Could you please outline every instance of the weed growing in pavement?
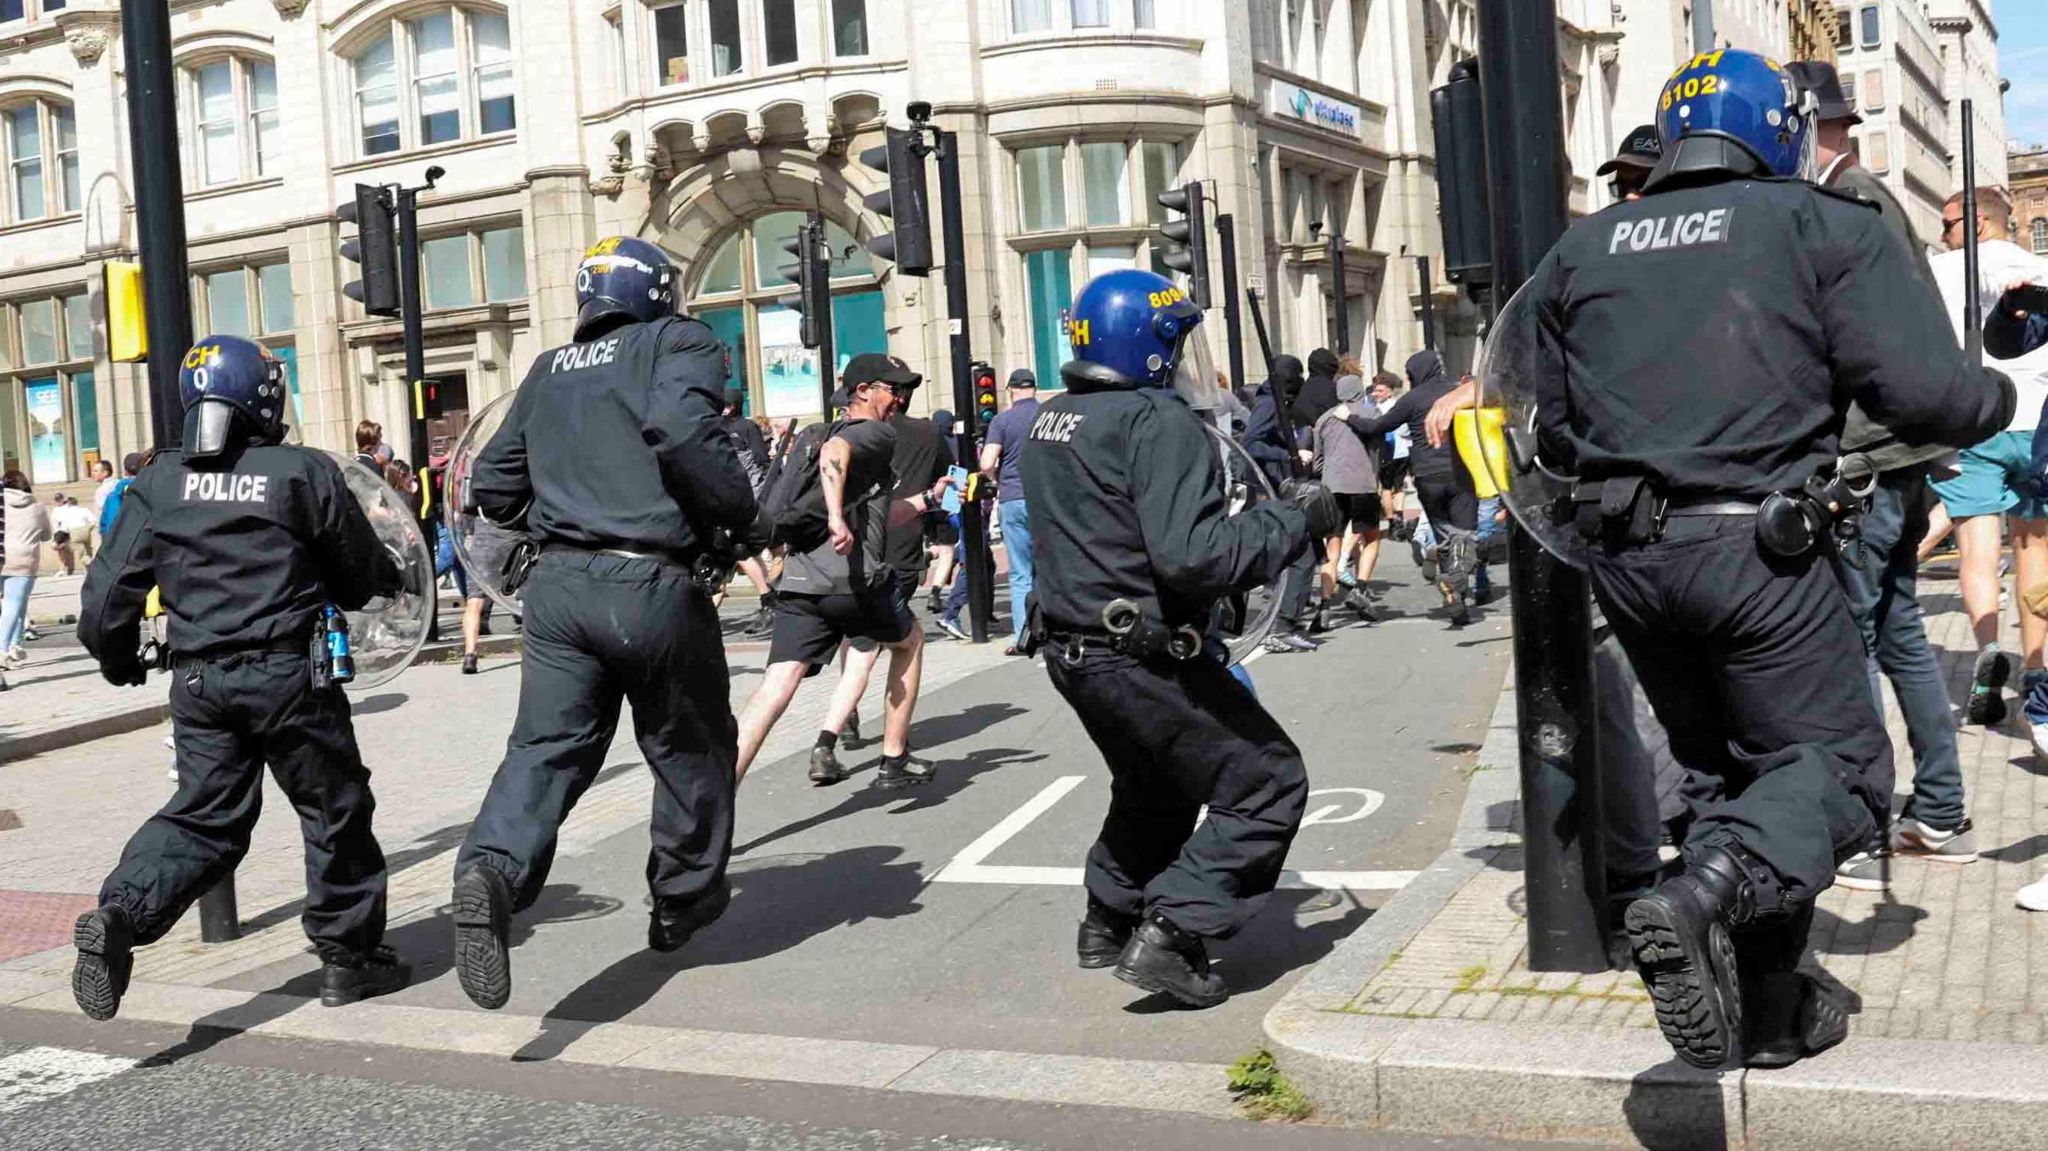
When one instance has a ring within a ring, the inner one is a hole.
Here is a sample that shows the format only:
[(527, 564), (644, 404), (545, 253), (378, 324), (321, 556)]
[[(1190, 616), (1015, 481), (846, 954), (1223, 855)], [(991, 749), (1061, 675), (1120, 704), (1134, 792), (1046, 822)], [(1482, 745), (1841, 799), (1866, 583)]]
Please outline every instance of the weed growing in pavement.
[(1312, 1102), (1284, 1077), (1269, 1051), (1263, 1048), (1236, 1061), (1228, 1070), (1229, 1088), (1237, 1103), (1247, 1116), (1253, 1119), (1298, 1122), (1309, 1117), (1314, 1111)]

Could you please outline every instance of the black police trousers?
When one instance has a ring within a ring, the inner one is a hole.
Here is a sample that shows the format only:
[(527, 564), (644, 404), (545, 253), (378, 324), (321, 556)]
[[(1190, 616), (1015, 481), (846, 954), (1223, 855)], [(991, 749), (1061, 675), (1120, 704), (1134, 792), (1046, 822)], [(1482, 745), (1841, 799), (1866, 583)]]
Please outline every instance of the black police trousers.
[(1871, 789), (1891, 748), (1865, 678), (1863, 643), (1829, 559), (1818, 551), (1791, 560), (1762, 553), (1754, 539), (1754, 517), (1672, 517), (1663, 539), (1646, 545), (1593, 550), (1590, 565), (1593, 589), (1669, 738), (1671, 751), (1688, 772), (1686, 852), (1717, 845), (1741, 847), (1774, 874), (1777, 890), (1758, 889), (1760, 912), (1779, 906), (1795, 916), (1833, 881), (1834, 865), (1866, 846), (1878, 826), (1872, 812), (1886, 801)]
[[(1085, 887), (1093, 899), (1121, 915), (1156, 914), (1198, 938), (1228, 938), (1258, 910), (1252, 900), (1273, 891), (1305, 810), (1308, 782), (1300, 751), (1222, 663), (1204, 657), (1184, 662), (1136, 660), (1090, 647), (1073, 663), (1056, 640), (1046, 648), (1051, 683), (1076, 711), (1111, 772), (1111, 805), (1085, 867)], [(1207, 817), (1195, 822), (1206, 803)]]
[(1440, 581), (1454, 592), (1464, 595), (1470, 577), (1477, 565), (1477, 495), (1471, 478), (1460, 463), (1448, 474), (1414, 475), (1414, 483), (1418, 501), (1438, 540)]
[(722, 883), (731, 850), (738, 728), (729, 703), (728, 674), (716, 610), (681, 568), (649, 559), (567, 551), (544, 552), (524, 588), (524, 654), (518, 712), (506, 753), (458, 856), (457, 873), (475, 865), (495, 868), (505, 877), (518, 910), (537, 900), (553, 863), (560, 825), (597, 776), (617, 729), (622, 702), (631, 702), (639, 748), (654, 777), (647, 879), (655, 899), (676, 906), (696, 901)]
[(309, 656), (303, 652), (275, 651), (178, 660), (169, 696), (179, 783), (173, 798), (134, 834), (100, 892), (101, 903), (123, 906), (132, 921), (137, 944), (160, 939), (198, 897), (232, 873), (247, 852), (261, 805), (261, 775), (265, 762), (299, 817), (305, 845), (307, 893), (302, 926), (324, 959), (363, 956), (381, 944), (386, 922), (386, 862), (371, 829), (375, 804), (352, 728), (349, 705), (341, 688), (313, 689)]

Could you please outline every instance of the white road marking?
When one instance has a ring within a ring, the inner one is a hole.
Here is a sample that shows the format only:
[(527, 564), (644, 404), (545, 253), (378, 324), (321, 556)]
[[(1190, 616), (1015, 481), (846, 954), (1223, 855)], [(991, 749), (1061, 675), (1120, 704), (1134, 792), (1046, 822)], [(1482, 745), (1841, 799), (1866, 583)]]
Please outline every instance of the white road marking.
[[(1021, 865), (991, 865), (983, 862), (1087, 779), (1084, 775), (1061, 776), (961, 851), (934, 876), (931, 882), (963, 884), (1080, 887), (1083, 883), (1083, 868)], [(1419, 872), (1390, 870), (1382, 871), (1284, 871), (1280, 887), (1294, 889), (1366, 891), (1394, 891), (1406, 886)], [(1368, 791), (1361, 813), (1341, 819), (1328, 819), (1335, 806), (1319, 809), (1316, 814), (1325, 816), (1324, 822), (1349, 822), (1370, 813), (1384, 797)], [(1366, 789), (1328, 789), (1349, 792)]]
[(21, 1111), (36, 1104), (51, 1101), (87, 1085), (118, 1075), (134, 1068), (136, 1060), (49, 1047), (37, 1047), (0, 1059), (0, 1115)]
[(1384, 803), (1385, 795), (1375, 790), (1363, 788), (1338, 787), (1317, 789), (1309, 792), (1308, 798), (1313, 799), (1320, 796), (1339, 795), (1356, 797), (1357, 810), (1340, 815), (1344, 808), (1342, 803), (1325, 804), (1307, 813), (1302, 822), (1304, 828), (1320, 824), (1343, 824), (1361, 820), (1371, 815)]

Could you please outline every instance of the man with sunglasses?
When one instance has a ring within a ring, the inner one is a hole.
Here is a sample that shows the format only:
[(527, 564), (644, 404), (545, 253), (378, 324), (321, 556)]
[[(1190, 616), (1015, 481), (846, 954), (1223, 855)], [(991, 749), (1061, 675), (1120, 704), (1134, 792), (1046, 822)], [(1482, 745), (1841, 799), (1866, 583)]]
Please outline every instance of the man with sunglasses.
[(1644, 186), (1662, 155), (1662, 146), (1655, 124), (1646, 124), (1636, 128), (1625, 137), (1615, 156), (1597, 169), (1596, 175), (1609, 177), (1609, 188), (1615, 202), (1639, 199)]
[[(899, 359), (872, 352), (854, 357), (842, 372), (847, 414), (817, 450), (816, 479), (827, 525), (825, 541), (801, 552), (793, 547), (780, 586), (764, 680), (741, 714), (737, 771), (742, 778), (802, 682), (835, 658), (844, 640), (872, 640), (890, 653), (882, 762), (874, 782), (883, 788), (926, 783), (934, 776), (930, 765), (910, 761), (907, 743), (921, 676), (923, 634), (903, 597), (892, 586), (887, 547), (889, 523), (914, 518), (935, 507), (950, 481), (942, 478), (928, 490), (899, 499), (893, 469), (898, 432), (888, 420), (905, 406), (922, 379)], [(818, 783), (837, 782), (844, 774), (835, 772)]]
[[(1914, 762), (1914, 795), (1890, 831), (1838, 866), (1837, 883), (1855, 889), (1881, 892), (1889, 886), (1888, 846), (1943, 861), (1962, 863), (1976, 858), (1974, 835), (1966, 815), (1957, 741), (1944, 676), (1929, 644), (1917, 590), (1918, 549), (1927, 532), (1932, 498), (1927, 482), (1931, 469), (1949, 475), (1954, 452), (1943, 444), (1904, 444), (1857, 406), (1850, 407), (1841, 441), (1844, 472), (1859, 486), (1870, 486), (1869, 505), (1861, 520), (1862, 546), (1834, 556), (1847, 600), (1863, 637), (1871, 691), (1881, 704), (1880, 672), (1891, 680), (1903, 715)], [(1846, 98), (1833, 65), (1804, 60), (1788, 66), (1797, 84), (1816, 100), (1815, 183), (1873, 206), (1923, 279), (1932, 281), (1926, 254), (1900, 205), (1883, 183), (1859, 164), (1848, 130), (1862, 121)], [(1892, 759), (1876, 764), (1875, 792), (1889, 797), (1896, 772)]]

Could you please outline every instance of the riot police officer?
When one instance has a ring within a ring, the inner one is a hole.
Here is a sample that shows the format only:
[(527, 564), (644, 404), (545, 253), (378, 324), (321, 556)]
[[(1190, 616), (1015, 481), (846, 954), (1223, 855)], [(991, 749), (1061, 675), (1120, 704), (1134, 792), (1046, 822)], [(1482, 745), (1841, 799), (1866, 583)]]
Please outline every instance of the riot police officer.
[(573, 343), (539, 355), (500, 428), (474, 463), (471, 496), (487, 520), (524, 529), (539, 552), (523, 589), (525, 649), (518, 715), (503, 759), (458, 857), (454, 895), (458, 973), (463, 990), (481, 1007), (500, 1008), (509, 998), (508, 918), (538, 898), (553, 860), (560, 824), (597, 774), (616, 731), (622, 701), (631, 703), (641, 751), (655, 777), (647, 875), (653, 898), (648, 946), (670, 952), (720, 915), (731, 898), (724, 874), (731, 847), (736, 739), (719, 623), (711, 598), (739, 555), (757, 553), (766, 540), (748, 531), (758, 515), (753, 487), (720, 417), (726, 375), (724, 347), (706, 324), (676, 315), (676, 271), (659, 248), (635, 238), (610, 238), (589, 250), (576, 275), (579, 307)]
[(1813, 127), (1789, 76), (1765, 57), (1732, 49), (1696, 55), (1662, 89), (1658, 124), (1665, 151), (1642, 196), (1575, 224), (1533, 274), (1518, 322), (1532, 349), (1538, 448), (1547, 465), (1577, 475), (1566, 516), (1586, 545), (1593, 589), (1683, 764), (1698, 776), (1680, 873), (1628, 906), (1624, 921), (1661, 1028), (1681, 1058), (1697, 1066), (1782, 1065), (1841, 1040), (1845, 1009), (1796, 971), (1816, 896), (1832, 882), (1835, 865), (1866, 842), (1890, 799), (1870, 782), (1890, 749), (1863, 672), (1863, 645), (1825, 551), (1838, 545), (1836, 517), (1854, 505), (1832, 476), (1845, 407), (1852, 400), (1907, 442), (1969, 444), (2004, 426), (2014, 402), (2010, 383), (1965, 363), (1934, 296), (1875, 210), (1799, 180)]
[(283, 365), (256, 343), (230, 336), (211, 336), (192, 347), (179, 379), (185, 410), (181, 451), (163, 451), (135, 477), (113, 531), (84, 580), (79, 637), (110, 683), (143, 684), (140, 629), (149, 589), (159, 585), (169, 631), (170, 698), (179, 786), (171, 801), (136, 832), (100, 892), (100, 906), (77, 920), (73, 994), (85, 1014), (101, 1021), (115, 1016), (132, 970), (132, 949), (163, 937), (195, 899), (232, 873), (245, 854), (259, 813), (263, 764), (299, 813), (306, 843), (308, 891), (302, 923), (323, 961), (322, 1003), (332, 1007), (402, 988), (410, 969), (381, 946), (386, 917), (386, 863), (371, 828), (375, 805), (342, 688), (315, 676), (314, 655), (328, 604), (350, 611), (400, 587), (399, 570), (345, 484), (335, 459), (283, 441), (288, 388)]
[(1086, 864), (1087, 906), (1076, 945), (1082, 967), (1115, 966), (1118, 979), (1193, 1007), (1214, 1006), (1229, 995), (1223, 978), (1210, 970), (1204, 941), (1235, 934), (1274, 886), (1303, 813), (1308, 784), (1300, 752), (1202, 636), (1220, 599), (1276, 578), (1311, 543), (1334, 531), (1342, 515), (1327, 491), (1310, 483), (1292, 492), (1293, 499), (1228, 516), (1215, 445), (1189, 401), (1215, 398), (1215, 378), (1198, 330), (1202, 312), (1165, 278), (1146, 271), (1122, 270), (1097, 277), (1076, 298), (1070, 328), (1075, 359), (1061, 370), (1068, 392), (1040, 407), (1023, 460), (1025, 494), (1032, 507), (1039, 639), (1052, 683), (1075, 710), (1112, 772), (1110, 810)]

